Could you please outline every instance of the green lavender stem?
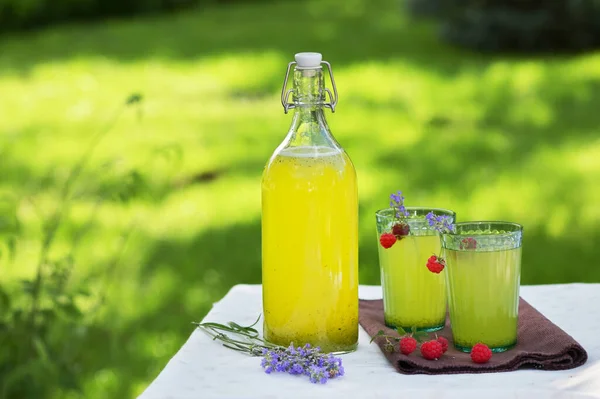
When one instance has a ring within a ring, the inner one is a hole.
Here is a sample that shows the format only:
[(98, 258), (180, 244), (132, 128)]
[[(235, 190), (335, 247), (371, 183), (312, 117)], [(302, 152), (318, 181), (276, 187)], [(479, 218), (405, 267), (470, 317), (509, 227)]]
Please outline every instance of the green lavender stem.
[[(231, 349), (245, 353), (252, 356), (261, 356), (264, 349), (277, 349), (275, 348), (285, 349), (284, 347), (272, 344), (261, 338), (259, 332), (254, 327), (260, 319), (260, 315), (255, 322), (248, 326), (242, 326), (234, 322), (230, 322), (226, 325), (214, 322), (194, 323), (197, 327), (205, 332), (215, 340), (221, 341), (224, 346)], [(233, 337), (229, 336), (224, 332), (231, 333)], [(241, 340), (236, 338), (243, 338)]]
[[(286, 347), (270, 343), (261, 338), (259, 333), (254, 327), (260, 319), (260, 315), (255, 322), (248, 326), (242, 326), (234, 322), (230, 322), (226, 325), (213, 322), (207, 322), (203, 323), (193, 322), (196, 327), (202, 330), (214, 339), (221, 341), (223, 346), (253, 356), (263, 356), (263, 349), (276, 349), (285, 350)], [(332, 352), (333, 355), (340, 355), (350, 353), (353, 351)], [(230, 333), (234, 336), (232, 337), (224, 333)], [(237, 339), (242, 338), (243, 340)]]

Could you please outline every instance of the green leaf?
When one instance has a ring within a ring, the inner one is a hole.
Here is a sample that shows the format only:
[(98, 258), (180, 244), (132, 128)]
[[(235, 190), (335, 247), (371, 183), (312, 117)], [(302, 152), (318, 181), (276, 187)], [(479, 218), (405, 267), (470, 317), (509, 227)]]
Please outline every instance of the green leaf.
[(47, 366), (51, 366), (52, 363), (50, 359), (46, 345), (40, 338), (36, 336), (33, 339), (34, 346), (38, 355), (39, 359), (41, 360), (43, 364)]
[(13, 319), (15, 324), (19, 324), (20, 323), (25, 319), (24, 317), (25, 313), (23, 309), (19, 308), (13, 310)]
[(429, 337), (427, 333), (423, 331), (416, 331), (413, 333), (413, 337), (419, 342), (422, 342), (423, 339), (428, 339), (428, 337)]
[(44, 308), (39, 311), (39, 314), (43, 317), (44, 323), (49, 324), (51, 324), (56, 318), (56, 312), (54, 308)]
[(371, 338), (370, 343), (371, 343), (379, 336), (383, 336), (385, 334), (383, 330), (379, 330), (376, 335), (375, 335)]
[(247, 326), (247, 328), (251, 328), (255, 326), (259, 321), (262, 315), (259, 314), (259, 315), (255, 322), (249, 326)]
[(134, 93), (128, 97), (126, 101), (126, 105), (130, 105), (135, 104), (141, 102), (143, 98), (141, 94), (137, 93)]
[(14, 260), (16, 251), (17, 237), (14, 235), (0, 235), (0, 259), (4, 258), (5, 259), (10, 261)]
[(24, 278), (21, 282), (23, 292), (27, 294), (32, 294), (34, 290), (34, 282), (30, 280), (26, 280)]
[(227, 324), (231, 327), (231, 328), (239, 330), (244, 330), (245, 328), (238, 324), (232, 321)]
[(68, 302), (61, 302), (57, 303), (58, 306), (62, 314), (63, 313), (65, 316), (76, 319), (82, 318), (83, 314), (79, 308), (71, 301), (66, 301)]
[(4, 196), (0, 196), (0, 234), (6, 234), (10, 235), (19, 233), (20, 225), (17, 213), (18, 206), (18, 202), (16, 198), (6, 195), (2, 195)]
[(398, 334), (402, 336), (407, 334), (407, 332), (401, 327), (397, 327), (396, 330), (398, 333)]
[(10, 309), (11, 305), (11, 299), (4, 289), (0, 286), (0, 310), (2, 310), (2, 313), (5, 313)]

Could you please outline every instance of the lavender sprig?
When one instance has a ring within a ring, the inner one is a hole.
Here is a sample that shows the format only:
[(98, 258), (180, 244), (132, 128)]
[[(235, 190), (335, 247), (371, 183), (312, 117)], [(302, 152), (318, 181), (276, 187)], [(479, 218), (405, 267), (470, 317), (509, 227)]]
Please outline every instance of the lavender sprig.
[(391, 201), (390, 202), (390, 207), (395, 209), (396, 211), (396, 218), (408, 217), (410, 215), (406, 208), (404, 204), (405, 197), (402, 195), (402, 191), (398, 191), (395, 195), (393, 192), (390, 196)]
[(453, 223), (453, 219), (451, 216), (443, 215), (435, 215), (433, 212), (429, 212), (426, 216), (429, 226), (437, 231), (442, 234), (455, 232), (455, 226)]
[(344, 375), (344, 370), (341, 359), (330, 354), (328, 355), (321, 353), (319, 347), (311, 347), (309, 343), (302, 347), (294, 347), (293, 343), (287, 348), (264, 349), (263, 354), (263, 358), (261, 364), (267, 374), (274, 372), (283, 372), (295, 375), (304, 375), (308, 376), (311, 382), (325, 384), (331, 378), (335, 378)]
[[(259, 318), (251, 326), (242, 326), (231, 321), (226, 325), (212, 322), (194, 323), (199, 329), (204, 331), (214, 339), (221, 341), (225, 347), (245, 353), (251, 356), (262, 356), (261, 366), (268, 375), (274, 372), (284, 372), (294, 375), (303, 375), (308, 376), (311, 382), (325, 384), (328, 379), (343, 376), (344, 372), (341, 359), (331, 354), (320, 353), (320, 347), (313, 347), (309, 344), (302, 346), (294, 347), (293, 343), (288, 347), (271, 344), (260, 337), (258, 332), (254, 327), (258, 322)], [(229, 336), (223, 332), (231, 333), (234, 337)]]

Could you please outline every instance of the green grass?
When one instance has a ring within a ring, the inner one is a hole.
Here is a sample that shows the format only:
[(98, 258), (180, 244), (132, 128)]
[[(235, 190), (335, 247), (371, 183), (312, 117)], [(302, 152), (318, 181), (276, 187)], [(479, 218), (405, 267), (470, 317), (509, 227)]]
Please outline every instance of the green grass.
[[(264, 163), (284, 137), (291, 119), (280, 107), (279, 93), (286, 65), (297, 51), (319, 51), (332, 63), (341, 99), (335, 114), (327, 114), (334, 134), (354, 160), (359, 180), (360, 210), (360, 275), (362, 284), (378, 284), (379, 276), (373, 211), (386, 206), (388, 193), (402, 188), (409, 204), (445, 207), (456, 211), (460, 220), (499, 219), (520, 222), (525, 226), (522, 284), (600, 282), (594, 243), (600, 241), (600, 53), (564, 58), (485, 57), (447, 47), (438, 41), (433, 27), (408, 17), (395, 1), (348, 0), (343, 7), (331, 1), (308, 0), (273, 4), (265, 3), (209, 8), (167, 16), (62, 27), (0, 38), (0, 191), (20, 196), (19, 217), (24, 227), (14, 265), (0, 274), (3, 283), (33, 274), (40, 241), (40, 219), (57, 206), (57, 191), (93, 135), (109, 122), (129, 94), (139, 92), (145, 97), (139, 112), (133, 108), (120, 115), (113, 129), (92, 155), (82, 177), (72, 211), (52, 253), (68, 252), (67, 239), (94, 214), (92, 227), (77, 250), (75, 283), (91, 280), (94, 294), (107, 297), (89, 329), (89, 347), (82, 360), (85, 399), (124, 398), (140, 394), (192, 332), (191, 321), (201, 320), (212, 304), (237, 283), (260, 283), (260, 179)], [(130, 229), (122, 260), (114, 269), (107, 266)], [(107, 199), (96, 207), (98, 196)]]

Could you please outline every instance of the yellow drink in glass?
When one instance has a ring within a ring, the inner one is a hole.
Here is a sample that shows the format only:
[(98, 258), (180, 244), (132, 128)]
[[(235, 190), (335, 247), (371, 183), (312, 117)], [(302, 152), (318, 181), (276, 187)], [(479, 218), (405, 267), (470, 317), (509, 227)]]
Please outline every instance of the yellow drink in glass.
[(388, 249), (379, 246), (379, 253), (382, 287), (384, 291), (384, 311), (386, 325), (394, 327), (401, 327), (409, 331), (413, 326), (421, 330), (436, 330), (444, 327), (446, 315), (446, 281), (443, 273), (435, 274), (429, 271), (426, 266), (428, 258), (433, 254), (440, 254), (440, 238), (436, 235), (430, 236), (409, 236), (399, 241), (392, 247)]
[(358, 337), (358, 221), (357, 187), (355, 170), (348, 156), (341, 150), (328, 147), (300, 146), (287, 148), (275, 154), (264, 171), (262, 186), (262, 267), (264, 322), (264, 336), (267, 341), (282, 345), (309, 343), (327, 352), (332, 351), (352, 350), (356, 348)]
[(457, 234), (444, 235), (444, 252), (447, 264), (446, 269), (448, 281), (450, 316), (454, 345), (457, 349), (467, 352), (477, 343), (485, 343), (493, 352), (502, 352), (514, 346), (517, 341), (518, 313), (521, 263), (521, 243), (522, 227), (516, 224), (499, 222), (472, 222), (456, 224)]
[[(428, 258), (435, 254), (440, 255), (441, 244), (439, 234), (428, 226), (425, 215), (431, 211), (436, 215), (442, 215), (451, 216), (453, 220), (456, 214), (449, 210), (429, 208), (406, 207), (409, 215), (405, 220), (410, 229), (409, 234), (399, 238), (390, 248), (385, 248), (379, 243), (378, 247), (384, 307), (384, 317), (386, 325), (392, 328), (401, 327), (405, 330), (409, 331), (414, 328), (419, 331), (436, 331), (442, 329), (445, 324), (447, 309), (446, 279), (444, 271), (438, 274), (430, 272), (426, 265)], [(376, 215), (378, 235), (391, 232), (393, 227), (398, 221), (395, 217), (395, 210), (390, 208), (378, 211)]]

